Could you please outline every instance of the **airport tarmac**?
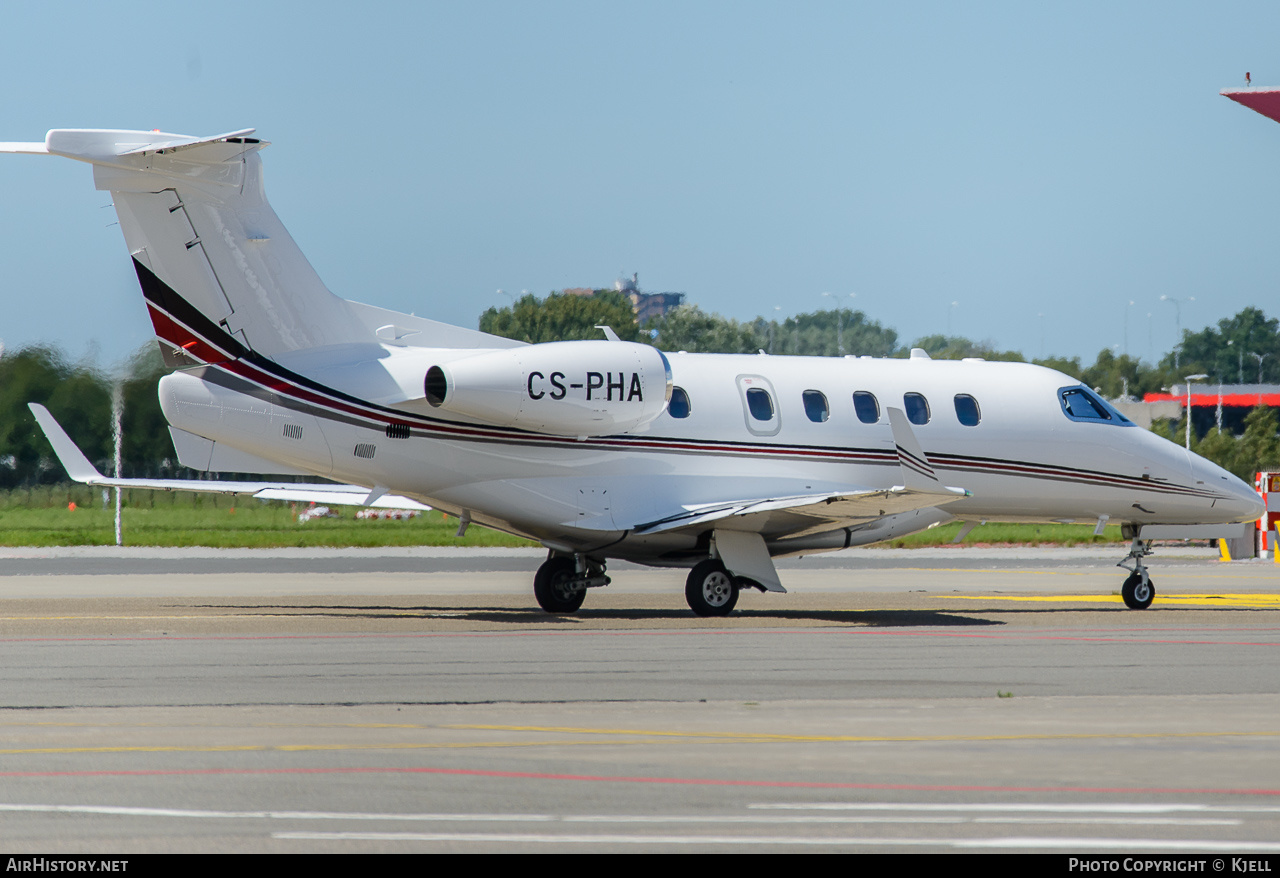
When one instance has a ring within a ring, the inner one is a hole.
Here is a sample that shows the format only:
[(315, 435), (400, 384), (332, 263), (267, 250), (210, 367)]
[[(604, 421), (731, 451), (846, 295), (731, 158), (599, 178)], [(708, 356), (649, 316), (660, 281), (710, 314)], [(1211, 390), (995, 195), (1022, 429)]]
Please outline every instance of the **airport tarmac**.
[(551, 618), (532, 604), (530, 580), (542, 554), (525, 550), (292, 550), (0, 549), (0, 841), (10, 852), (122, 854), (157, 851), (408, 852), (1017, 850), (1121, 857), (1139, 853), (1274, 856), (1280, 848), (1280, 566), (1268, 561), (1219, 562), (1207, 549), (1162, 548), (1152, 561), (1157, 602), (1146, 612), (1123, 609), (1115, 547), (1080, 549), (857, 550), (780, 563), (790, 595), (744, 593), (735, 615), (697, 620), (683, 604), (683, 573), (612, 564), (613, 585), (591, 594), (577, 616)]

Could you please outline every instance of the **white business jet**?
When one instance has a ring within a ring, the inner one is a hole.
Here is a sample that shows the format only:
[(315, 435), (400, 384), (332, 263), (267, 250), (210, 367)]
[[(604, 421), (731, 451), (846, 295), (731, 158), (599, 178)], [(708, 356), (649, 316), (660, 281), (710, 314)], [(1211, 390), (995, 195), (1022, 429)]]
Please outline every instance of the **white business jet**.
[(338, 298), (325, 287), (266, 201), (258, 141), (250, 129), (209, 137), (123, 130), (51, 130), (43, 143), (0, 143), (0, 151), (61, 156), (92, 164), (96, 188), (110, 191), (161, 348), (176, 371), (160, 380), (159, 393), (181, 463), (198, 470), (313, 475), (341, 483), (322, 485), (112, 479), (98, 473), (42, 406), (31, 407), (72, 477), (94, 485), (228, 491), (374, 505), (428, 504), (460, 518), (459, 534), (472, 522), (539, 541), (550, 553), (533, 578), (536, 600), (548, 613), (574, 613), (589, 589), (606, 585), (609, 558), (690, 569), (685, 594), (694, 613), (713, 617), (731, 612), (743, 587), (784, 592), (772, 559), (875, 543), (952, 520), (1117, 523), (1132, 540), (1122, 597), (1130, 607), (1146, 608), (1154, 597), (1141, 530), (1144, 525), (1243, 522), (1262, 513), (1257, 494), (1225, 470), (1132, 424), (1094, 392), (1062, 373), (1028, 364), (933, 361), (920, 349), (904, 360), (664, 353), (648, 345), (624, 342), (605, 326), (602, 339), (530, 345)]

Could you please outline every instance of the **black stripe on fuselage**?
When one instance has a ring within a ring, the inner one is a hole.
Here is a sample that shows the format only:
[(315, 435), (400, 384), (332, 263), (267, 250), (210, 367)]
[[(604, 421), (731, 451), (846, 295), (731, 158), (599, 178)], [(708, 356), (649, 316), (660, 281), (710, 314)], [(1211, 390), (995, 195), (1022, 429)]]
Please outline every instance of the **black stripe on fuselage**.
[[(526, 434), (486, 435), (477, 430), (474, 435), (458, 435), (448, 430), (449, 423), (433, 424), (428, 420), (410, 429), (410, 436), (428, 439), (551, 448), (567, 448), (698, 455), (742, 456), (757, 458), (793, 459), (798, 455), (810, 455), (813, 461), (878, 466), (900, 466), (903, 461), (880, 450), (821, 446), (783, 446), (764, 443), (709, 442), (671, 437), (649, 437), (638, 439), (623, 436), (603, 437), (597, 440), (580, 441)], [(905, 462), (921, 474), (937, 478), (937, 470), (1027, 478), (1184, 496), (1219, 497), (1215, 492), (1174, 484), (1156, 483), (1129, 476), (1032, 462), (953, 455), (934, 455), (934, 471), (925, 470), (908, 457)], [(354, 415), (328, 406), (296, 398), (279, 389), (266, 388), (230, 371), (222, 364), (195, 370), (198, 377), (215, 385), (321, 419), (357, 428), (382, 429), (384, 419), (371, 414)], [(395, 411), (397, 423), (417, 418)], [(264, 372), (273, 364), (259, 360)]]
[[(689, 439), (655, 436), (639, 437), (615, 435), (582, 442), (573, 437), (553, 437), (513, 428), (495, 428), (419, 415), (371, 403), (307, 378), (246, 347), (225, 328), (211, 320), (134, 258), (135, 269), (145, 298), (215, 346), (233, 355), (239, 360), (200, 368), (200, 379), (319, 419), (378, 430), (393, 422), (410, 427), (410, 434), (423, 438), (554, 448), (605, 449), (641, 452), (783, 458), (878, 466), (899, 466), (899, 455), (881, 449)], [(950, 454), (934, 454), (930, 461), (935, 469), (1032, 478), (1140, 490), (1147, 492), (1211, 498), (1226, 496), (1204, 489), (1147, 481), (1136, 477), (1048, 464)], [(262, 372), (273, 386), (263, 385), (244, 371)], [(937, 478), (912, 460), (912, 468)], [(322, 398), (304, 400), (303, 395)]]
[(145, 299), (188, 327), (192, 331), (216, 347), (220, 348), (235, 358), (243, 357), (250, 350), (222, 327), (218, 325), (192, 305), (134, 257), (133, 263)]

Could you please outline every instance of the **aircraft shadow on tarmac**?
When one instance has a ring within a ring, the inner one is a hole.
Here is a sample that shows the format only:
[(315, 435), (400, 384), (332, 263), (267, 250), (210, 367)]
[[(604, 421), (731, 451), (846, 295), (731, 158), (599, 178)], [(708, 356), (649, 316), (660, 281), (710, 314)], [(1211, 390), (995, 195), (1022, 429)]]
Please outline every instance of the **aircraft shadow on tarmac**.
[(739, 610), (726, 617), (699, 619), (685, 609), (631, 609), (609, 608), (583, 609), (572, 615), (551, 615), (537, 608), (513, 607), (442, 605), (435, 606), (313, 605), (292, 604), (222, 605), (208, 604), (199, 608), (227, 611), (247, 611), (246, 615), (263, 616), (382, 620), (438, 619), (467, 622), (502, 623), (514, 625), (575, 626), (589, 623), (662, 621), (703, 623), (697, 627), (732, 627), (735, 622), (747, 622), (756, 628), (762, 623), (833, 623), (855, 627), (943, 627), (1004, 625), (1004, 622), (931, 609), (827, 610)]

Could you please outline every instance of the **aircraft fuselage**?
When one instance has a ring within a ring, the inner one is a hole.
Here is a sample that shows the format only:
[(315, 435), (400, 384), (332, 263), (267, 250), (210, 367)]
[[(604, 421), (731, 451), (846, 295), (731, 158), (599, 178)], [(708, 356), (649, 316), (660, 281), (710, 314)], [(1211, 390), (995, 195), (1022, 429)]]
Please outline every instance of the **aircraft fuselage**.
[[(635, 535), (633, 530), (678, 508), (748, 498), (891, 487), (903, 481), (886, 412), (889, 407), (911, 407), (912, 429), (941, 480), (970, 492), (941, 509), (928, 508), (794, 539), (794, 523), (783, 510), (761, 531), (772, 553), (832, 549), (890, 538), (957, 517), (969, 520), (1194, 523), (1237, 521), (1256, 506), (1256, 494), (1217, 466), (1147, 431), (1118, 420), (1071, 418), (1061, 400), (1061, 391), (1079, 384), (1064, 374), (1030, 364), (917, 359), (827, 358), (674, 353), (667, 355), (676, 401), (643, 432), (583, 437), (540, 434), (457, 416), (442, 418), (422, 401), (391, 406), (360, 402), (371, 369), (396, 373), (386, 362), (404, 353), (381, 351), (357, 367), (351, 361), (307, 376), (228, 363), (173, 374), (162, 381), (161, 400), (171, 425), (233, 448), (341, 482), (384, 487), (472, 520), (567, 550), (681, 565), (697, 540), (686, 534)], [(523, 377), (517, 384), (530, 398), (551, 386)]]

